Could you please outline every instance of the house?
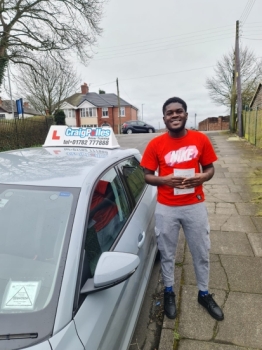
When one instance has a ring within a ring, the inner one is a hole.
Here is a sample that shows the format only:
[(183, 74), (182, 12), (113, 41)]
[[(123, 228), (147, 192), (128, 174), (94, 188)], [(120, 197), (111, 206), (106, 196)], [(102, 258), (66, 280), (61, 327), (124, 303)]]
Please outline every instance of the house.
[[(7, 100), (2, 100), (0, 96), (0, 120), (9, 119), (18, 118), (16, 103), (15, 101)], [(23, 104), (24, 114), (24, 118), (32, 117), (33, 116), (37, 115), (41, 115), (41, 113), (30, 107), (28, 102), (24, 102)], [(12, 106), (11, 101), (13, 104), (13, 108), (12, 110)], [(13, 117), (13, 113), (14, 111), (14, 115)]]
[(261, 82), (258, 86), (258, 87), (251, 101), (250, 106), (249, 104), (250, 109), (254, 109), (259, 108), (257, 109), (262, 109), (262, 84)]
[(126, 120), (137, 120), (138, 109), (120, 97), (120, 115), (119, 117), (118, 98), (117, 94), (111, 93), (100, 94), (93, 92), (89, 92), (89, 87), (85, 82), (81, 87), (81, 92), (73, 95), (65, 99), (62, 103), (60, 107), (66, 113), (66, 123), (68, 126), (87, 127), (111, 126), (115, 133), (119, 133), (119, 128)]

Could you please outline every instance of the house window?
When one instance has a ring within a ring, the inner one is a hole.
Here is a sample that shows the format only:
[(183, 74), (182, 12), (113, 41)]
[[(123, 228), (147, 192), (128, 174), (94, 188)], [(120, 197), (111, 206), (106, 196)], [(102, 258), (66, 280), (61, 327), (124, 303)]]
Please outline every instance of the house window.
[(96, 108), (88, 108), (89, 117), (96, 117)]
[(67, 118), (75, 118), (75, 113), (74, 109), (65, 109), (64, 112)]
[(102, 117), (108, 117), (108, 108), (102, 108)]
[(124, 117), (125, 115), (125, 108), (124, 107), (120, 107), (120, 117)]
[(80, 110), (80, 114), (81, 118), (89, 116), (88, 115), (87, 109), (84, 108)]
[(0, 120), (6, 119), (5, 118), (5, 114), (0, 114)]
[(81, 115), (82, 119), (84, 117), (96, 117), (96, 108), (82, 108), (81, 111)]

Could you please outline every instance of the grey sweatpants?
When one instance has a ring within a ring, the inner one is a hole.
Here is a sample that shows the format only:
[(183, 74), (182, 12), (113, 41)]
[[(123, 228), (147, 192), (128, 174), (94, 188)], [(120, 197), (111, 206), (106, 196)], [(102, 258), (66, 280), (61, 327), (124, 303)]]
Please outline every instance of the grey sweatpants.
[(174, 285), (174, 274), (175, 256), (179, 235), (180, 226), (182, 226), (193, 260), (197, 283), (199, 290), (205, 291), (208, 290), (209, 274), (209, 258), (210, 242), (209, 231), (210, 231), (206, 206), (203, 202), (192, 205), (182, 206), (168, 206), (157, 203), (155, 214), (156, 222), (155, 233), (156, 233), (158, 248), (160, 252), (162, 273), (163, 281), (166, 288)]

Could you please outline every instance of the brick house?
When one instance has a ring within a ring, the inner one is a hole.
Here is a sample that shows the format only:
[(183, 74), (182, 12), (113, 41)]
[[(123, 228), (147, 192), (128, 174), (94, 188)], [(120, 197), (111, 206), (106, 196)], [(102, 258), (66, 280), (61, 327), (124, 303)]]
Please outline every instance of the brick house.
[(85, 82), (81, 87), (81, 92), (73, 95), (65, 99), (62, 103), (60, 107), (66, 113), (66, 124), (69, 126), (85, 127), (92, 126), (90, 127), (103, 126), (111, 126), (115, 133), (119, 133), (119, 125), (122, 125), (125, 121), (138, 119), (138, 109), (120, 97), (120, 116), (119, 118), (118, 105), (118, 96), (113, 93), (98, 94), (94, 92), (89, 92), (89, 87)]
[(198, 124), (198, 130), (201, 131), (209, 131), (224, 130), (228, 130), (229, 128), (229, 116), (221, 116), (217, 117), (211, 117), (206, 119), (202, 121)]
[(249, 106), (250, 108), (254, 109), (259, 108), (257, 109), (262, 109), (262, 84), (261, 82), (258, 86), (258, 87), (253, 97)]

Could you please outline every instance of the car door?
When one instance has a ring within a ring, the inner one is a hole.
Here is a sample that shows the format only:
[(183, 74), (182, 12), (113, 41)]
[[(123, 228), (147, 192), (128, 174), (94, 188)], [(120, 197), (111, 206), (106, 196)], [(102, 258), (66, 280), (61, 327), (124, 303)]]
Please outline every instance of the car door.
[[(152, 257), (152, 250), (156, 251), (156, 242), (154, 232), (154, 214), (156, 203), (156, 187), (149, 186), (145, 183), (143, 169), (140, 165), (141, 156), (137, 154), (137, 157), (132, 157), (120, 163), (118, 166), (120, 170), (121, 174), (124, 179), (124, 183), (127, 188), (127, 192), (129, 193), (132, 198), (134, 208), (133, 213), (133, 220), (137, 220), (141, 228), (141, 233), (144, 237), (144, 241), (143, 245), (141, 245), (140, 254), (146, 256), (146, 260)], [(146, 268), (148, 268), (148, 260), (145, 263)]]
[(131, 121), (130, 124), (129, 124), (133, 132), (136, 133), (140, 132), (139, 129), (138, 122), (136, 121)]
[[(83, 256), (82, 263), (80, 267), (81, 275), (79, 282), (81, 288), (87, 279), (93, 276), (99, 257), (103, 251), (122, 251), (140, 255), (141, 228), (138, 221), (133, 219), (133, 204), (128, 195), (120, 175), (114, 168), (110, 168), (99, 180), (94, 189), (92, 198), (89, 204), (90, 209), (86, 224), (85, 240), (83, 248)], [(141, 263), (134, 275), (124, 282), (111, 288), (104, 290), (85, 296), (79, 295), (76, 304), (76, 314), (74, 318), (76, 326), (77, 332), (86, 349), (90, 349), (94, 350), (98, 349), (105, 350), (111, 349), (118, 350), (123, 350), (122, 344), (127, 335), (127, 328), (131, 321), (134, 301), (137, 297), (139, 289), (140, 277), (144, 267), (145, 260), (142, 258)], [(111, 209), (104, 212), (102, 210), (102, 196), (106, 196), (107, 200), (107, 207), (111, 205)], [(96, 202), (101, 210), (96, 211), (93, 202)], [(108, 187), (105, 190), (106, 182)]]
[(147, 128), (145, 123), (140, 121), (137, 121), (137, 128), (138, 132), (144, 133), (147, 132)]
[(117, 165), (124, 183), (133, 203), (133, 207), (132, 218), (129, 225), (126, 230), (127, 235), (120, 240), (116, 246), (115, 250), (128, 252), (129, 240), (133, 235), (137, 236), (137, 254), (140, 259), (140, 264), (138, 269), (132, 278), (136, 279), (137, 293), (136, 299), (133, 299), (132, 314), (133, 319), (128, 320), (124, 318), (124, 311), (121, 315), (122, 317), (120, 321), (127, 324), (126, 331), (126, 336), (123, 340), (122, 347), (121, 349), (125, 349), (128, 345), (127, 341), (132, 334), (133, 327), (139, 314), (139, 310), (142, 302), (156, 253), (156, 243), (154, 231), (154, 212), (156, 201), (156, 190), (154, 187), (146, 185), (144, 178), (143, 170), (139, 163), (140, 155), (138, 158), (134, 157), (130, 157)]

